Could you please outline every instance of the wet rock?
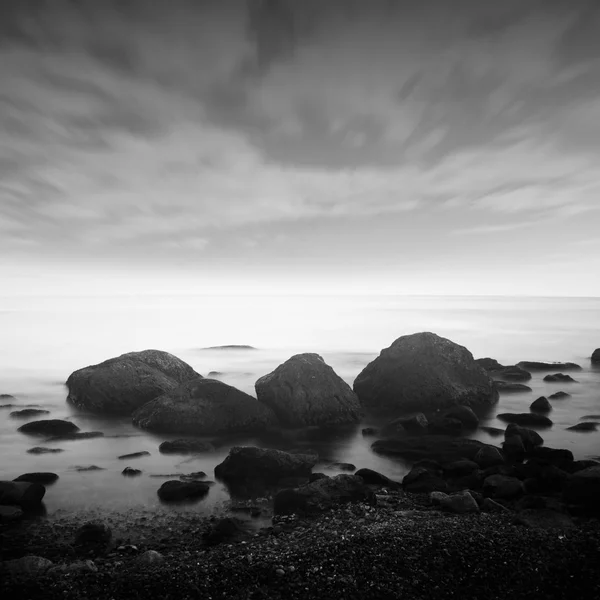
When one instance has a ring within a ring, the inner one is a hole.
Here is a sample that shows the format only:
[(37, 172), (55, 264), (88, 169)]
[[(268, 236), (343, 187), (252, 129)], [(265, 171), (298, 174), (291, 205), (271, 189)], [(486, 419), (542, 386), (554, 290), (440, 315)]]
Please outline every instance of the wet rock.
[(514, 517), (514, 523), (534, 529), (559, 529), (561, 530), (575, 528), (575, 523), (571, 517), (563, 513), (552, 510), (544, 509), (526, 509), (521, 511)]
[(235, 388), (215, 379), (194, 379), (186, 382), (175, 389), (149, 402), (137, 410), (132, 417), (133, 424), (143, 429), (159, 432), (198, 435), (212, 435), (242, 433), (263, 431), (277, 424), (277, 420), (272, 410), (251, 396)]
[(505, 430), (493, 427), (485, 426), (481, 426), (478, 428), (495, 437), (505, 434)]
[(286, 427), (301, 427), (315, 425), (335, 425), (359, 422), (362, 414), (362, 409), (358, 397), (350, 387), (318, 354), (308, 353), (293, 356), (271, 373), (260, 378), (255, 385), (258, 400), (270, 408), (275, 414), (280, 423)]
[(126, 467), (122, 472), (122, 475), (130, 477), (133, 477), (138, 476), (142, 474), (142, 470), (136, 469), (130, 467)]
[(499, 392), (503, 394), (515, 393), (530, 392), (532, 391), (532, 388), (524, 384), (520, 383), (512, 382), (507, 382), (499, 380), (494, 382), (494, 385)]
[(498, 448), (491, 446), (485, 446), (478, 451), (473, 458), (473, 461), (479, 465), (483, 469), (484, 469), (498, 465), (503, 465), (505, 461), (504, 457)]
[(585, 432), (596, 431), (597, 427), (600, 423), (594, 422), (582, 422), (575, 425), (565, 428), (568, 430), (572, 431)]
[(523, 484), (518, 478), (497, 474), (499, 475), (492, 475), (486, 478), (483, 483), (483, 491), (486, 496), (496, 499), (504, 499), (508, 500), (521, 496), (524, 491)]
[(403, 479), (402, 484), (404, 490), (411, 493), (448, 492), (449, 488), (448, 482), (443, 479), (441, 471), (437, 471), (421, 466), (415, 465)]
[(571, 394), (568, 393), (563, 391), (559, 391), (559, 392), (554, 393), (549, 396), (549, 399), (553, 400), (557, 400), (564, 399), (571, 397)]
[(600, 513), (600, 465), (586, 468), (575, 473), (571, 476), (563, 492), (563, 499), (567, 502), (573, 504), (578, 504), (595, 511), (595, 513)]
[(168, 441), (166, 441), (160, 444), (159, 451), (164, 454), (189, 454), (213, 452), (216, 448), (212, 443), (192, 438), (187, 438)]
[(104, 433), (97, 431), (93, 431), (91, 432), (77, 432), (54, 436), (46, 440), (47, 443), (54, 442), (74, 441), (92, 439), (102, 437), (104, 437)]
[(45, 414), (50, 414), (50, 411), (41, 409), (34, 409), (30, 408), (28, 409), (24, 409), (16, 411), (12, 411), (9, 416), (13, 418), (28, 418), (33, 416), (37, 416)]
[(312, 473), (309, 477), (309, 483), (311, 483), (320, 479), (329, 477), (329, 476), (325, 474), (320, 472), (315, 472), (317, 473)]
[(32, 435), (62, 435), (79, 431), (79, 427), (69, 421), (54, 419), (48, 419), (29, 422), (19, 427), (17, 431)]
[(74, 544), (77, 546), (88, 545), (107, 546), (110, 542), (112, 538), (112, 532), (110, 528), (107, 524), (99, 522), (87, 522), (76, 531), (74, 538)]
[(550, 362), (528, 361), (522, 361), (516, 364), (522, 368), (531, 371), (571, 370), (581, 370), (581, 366), (571, 362)]
[(546, 413), (552, 411), (552, 406), (547, 398), (543, 396), (541, 396), (534, 401), (530, 406), (530, 410), (535, 412)]
[(498, 401), (498, 393), (491, 378), (475, 361), (467, 349), (432, 333), (419, 333), (398, 338), (359, 374), (354, 383), (354, 390), (368, 411), (391, 415), (411, 411), (433, 411), (459, 404), (471, 406), (489, 406)]
[(529, 427), (547, 428), (552, 426), (552, 421), (546, 416), (534, 413), (502, 413), (497, 415), (497, 418), (506, 422)]
[(1, 562), (0, 564), (3, 570), (13, 575), (19, 575), (38, 576), (46, 572), (53, 565), (52, 561), (42, 557), (31, 555), (17, 559)]
[(522, 438), (516, 435), (514, 435), (505, 437), (505, 440), (502, 445), (503, 452), (509, 462), (515, 463), (516, 462), (521, 462), (525, 459), (526, 451)]
[(567, 449), (557, 449), (541, 446), (535, 448), (529, 452), (533, 458), (538, 458), (562, 468), (568, 465), (574, 461), (573, 453)]
[(59, 453), (64, 451), (63, 449), (57, 448), (49, 448), (36, 446), (27, 450), (27, 453), (39, 455), (42, 454), (46, 454)]
[(351, 472), (356, 470), (356, 466), (354, 464), (341, 462), (331, 461), (333, 462), (329, 462), (324, 466), (328, 469), (333, 469), (347, 471)]
[(476, 363), (486, 371), (491, 371), (498, 370), (504, 368), (504, 366), (494, 359), (488, 357), (484, 358), (480, 358), (475, 360)]
[(151, 454), (150, 452), (146, 451), (138, 451), (140, 452), (131, 453), (119, 456), (118, 457), (119, 460), (125, 460), (139, 458), (146, 456), (150, 456)]
[(509, 509), (503, 505), (490, 498), (485, 498), (481, 505), (481, 511), (489, 513), (503, 513), (508, 511)]
[(355, 475), (361, 477), (366, 484), (373, 485), (379, 485), (391, 489), (395, 489), (401, 486), (399, 483), (392, 480), (386, 476), (376, 471), (366, 468), (362, 468), (356, 471)]
[(592, 363), (600, 364), (600, 348), (598, 348), (592, 353), (591, 360)]
[(468, 490), (463, 490), (463, 491), (451, 494), (440, 498), (439, 503), (443, 510), (457, 514), (467, 514), (479, 512), (479, 507), (476, 501)]
[(577, 381), (567, 374), (557, 373), (556, 374), (552, 374), (544, 376), (544, 381), (549, 382), (561, 382), (566, 383), (575, 382)]
[(79, 472), (97, 471), (101, 470), (105, 470), (106, 469), (95, 465), (90, 465), (88, 466), (74, 466), (69, 469)]
[(0, 481), (0, 505), (16, 505), (26, 509), (33, 508), (40, 505), (45, 494), (46, 490), (44, 486), (38, 483), (4, 481)]
[(155, 565), (164, 564), (165, 560), (164, 556), (158, 552), (153, 550), (148, 550), (139, 555), (136, 560), (136, 563), (144, 566), (151, 565)]
[(472, 409), (467, 406), (457, 405), (443, 411), (442, 415), (444, 418), (455, 419), (461, 422), (465, 429), (475, 429), (479, 424), (479, 419)]
[(31, 473), (26, 473), (19, 476), (12, 481), (18, 482), (22, 482), (37, 483), (45, 485), (53, 483), (59, 479), (59, 477), (56, 473), (46, 472), (35, 472)]
[(211, 546), (217, 545), (223, 543), (230, 543), (236, 540), (245, 533), (244, 523), (239, 519), (228, 517), (219, 519), (213, 523), (208, 531), (203, 535), (203, 539), (206, 545)]
[(201, 377), (187, 364), (171, 354), (156, 350), (147, 350), (140, 352), (131, 352), (79, 370), (71, 374), (66, 383), (69, 391), (67, 401), (79, 409), (104, 414), (119, 414), (130, 415), (138, 408), (156, 398), (175, 389), (179, 385), (191, 379)]
[(418, 413), (410, 417), (402, 417), (395, 419), (384, 426), (381, 434), (390, 436), (399, 435), (404, 435), (405, 433), (414, 434), (424, 433), (427, 431), (429, 423), (426, 417), (423, 413)]
[(508, 439), (509, 437), (516, 436), (521, 439), (526, 452), (530, 452), (534, 448), (543, 445), (544, 441), (543, 439), (536, 431), (522, 427), (511, 422), (507, 427), (505, 433), (505, 438)]
[(495, 379), (501, 379), (510, 381), (517, 382), (529, 381), (532, 377), (530, 372), (518, 366), (507, 366), (497, 370), (489, 371), (489, 374)]
[(208, 378), (216, 378), (221, 377), (225, 374), (224, 373), (217, 371), (210, 371), (207, 375)]
[(363, 436), (374, 436), (378, 434), (378, 429), (372, 427), (362, 428), (361, 432)]
[(9, 394), (0, 394), (0, 401), (12, 401), (17, 400), (15, 397)]
[(89, 560), (82, 560), (67, 564), (53, 566), (48, 571), (48, 575), (80, 574), (87, 573), (93, 573), (98, 572), (98, 568), (94, 562), (95, 561)]
[(18, 507), (14, 506), (8, 506), (0, 505), (0, 523), (8, 523), (18, 521), (23, 518), (24, 514), (22, 510)]
[(446, 476), (454, 478), (466, 476), (471, 474), (479, 469), (479, 465), (474, 461), (466, 459), (463, 459), (443, 465), (443, 470)]
[(429, 424), (428, 431), (435, 434), (446, 435), (458, 435), (462, 433), (463, 429), (463, 424), (458, 419), (445, 417), (435, 417)]
[(210, 486), (204, 482), (198, 481), (187, 481), (173, 480), (163, 483), (157, 492), (159, 498), (163, 501), (178, 501), (201, 498), (209, 494)]

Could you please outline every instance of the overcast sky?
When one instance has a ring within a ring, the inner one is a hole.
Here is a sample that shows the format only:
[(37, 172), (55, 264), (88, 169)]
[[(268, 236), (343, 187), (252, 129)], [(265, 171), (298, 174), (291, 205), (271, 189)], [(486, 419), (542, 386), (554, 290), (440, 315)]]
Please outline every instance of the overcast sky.
[(596, 0), (338, 0), (170, 0), (80, 0), (0, 0), (0, 278), (7, 293), (267, 291), (458, 294), (600, 295), (600, 3)]

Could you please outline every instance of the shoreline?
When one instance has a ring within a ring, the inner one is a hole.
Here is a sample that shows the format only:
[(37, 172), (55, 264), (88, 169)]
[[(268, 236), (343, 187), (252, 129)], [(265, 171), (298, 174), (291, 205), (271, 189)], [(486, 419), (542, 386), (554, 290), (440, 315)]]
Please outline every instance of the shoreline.
[[(207, 545), (204, 535), (218, 520), (182, 512), (158, 517), (150, 511), (129, 511), (106, 514), (104, 520), (113, 530), (113, 539), (105, 551), (84, 552), (73, 545), (73, 535), (83, 521), (66, 517), (54, 522), (35, 520), (11, 526), (0, 526), (2, 560), (30, 554), (44, 557), (55, 563), (44, 575), (19, 577), (4, 575), (0, 589), (5, 598), (49, 599), (172, 598), (466, 598), (491, 600), (527, 598), (600, 598), (600, 520), (574, 518), (575, 525), (564, 529), (538, 529), (515, 523), (515, 512), (454, 515), (431, 508), (427, 495), (395, 491), (379, 497), (377, 505), (345, 504), (313, 517), (275, 517), (270, 525), (260, 530), (236, 530), (234, 539), (225, 539), (218, 545)], [(151, 549), (164, 557), (159, 563), (141, 565), (139, 557)], [(93, 560), (93, 567), (55, 569), (57, 565), (69, 565), (86, 559)], [(7, 540), (13, 541), (7, 554)]]

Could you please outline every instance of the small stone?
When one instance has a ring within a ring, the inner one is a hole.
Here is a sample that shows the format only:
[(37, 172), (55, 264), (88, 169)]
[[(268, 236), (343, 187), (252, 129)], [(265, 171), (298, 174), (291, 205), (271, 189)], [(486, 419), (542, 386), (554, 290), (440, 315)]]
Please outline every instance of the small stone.
[(280, 568), (275, 571), (278, 576), (280, 576), (280, 577), (285, 575), (285, 571), (282, 569)]

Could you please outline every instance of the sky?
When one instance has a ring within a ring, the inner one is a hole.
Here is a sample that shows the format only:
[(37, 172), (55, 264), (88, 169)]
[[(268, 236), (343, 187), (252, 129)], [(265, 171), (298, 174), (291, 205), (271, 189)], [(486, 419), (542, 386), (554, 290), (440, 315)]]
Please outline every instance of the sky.
[(192, 293), (357, 293), (600, 296), (600, 4), (595, 0), (359, 0), (2, 0), (0, 7), (0, 280), (3, 294)]

